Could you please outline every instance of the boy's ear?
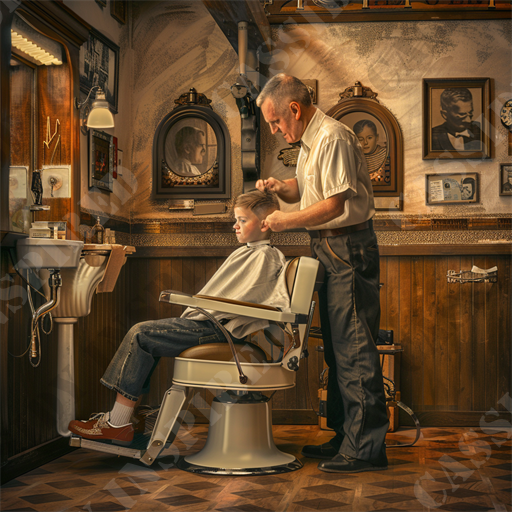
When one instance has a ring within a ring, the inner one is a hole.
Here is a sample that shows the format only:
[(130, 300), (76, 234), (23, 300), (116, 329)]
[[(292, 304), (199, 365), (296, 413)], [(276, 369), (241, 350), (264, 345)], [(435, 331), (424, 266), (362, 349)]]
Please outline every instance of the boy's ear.
[(269, 230), (270, 229), (268, 225), (265, 220), (264, 218), (260, 223), (260, 228), (261, 232), (265, 232)]

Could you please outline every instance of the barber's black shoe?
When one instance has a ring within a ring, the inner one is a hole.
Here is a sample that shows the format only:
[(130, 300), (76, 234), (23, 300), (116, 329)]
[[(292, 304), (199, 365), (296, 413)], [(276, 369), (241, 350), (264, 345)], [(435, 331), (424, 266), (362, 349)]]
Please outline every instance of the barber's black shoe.
[(319, 445), (307, 445), (303, 447), (301, 454), (306, 457), (312, 458), (323, 459), (331, 459), (337, 455), (339, 451), (341, 444), (341, 440), (340, 436), (336, 435), (335, 437), (326, 443)]
[(318, 464), (318, 469), (325, 472), (340, 473), (354, 473), (377, 470), (383, 470), (387, 469), (388, 465), (387, 457), (384, 455), (370, 462), (358, 459), (340, 453), (328, 461), (323, 461)]

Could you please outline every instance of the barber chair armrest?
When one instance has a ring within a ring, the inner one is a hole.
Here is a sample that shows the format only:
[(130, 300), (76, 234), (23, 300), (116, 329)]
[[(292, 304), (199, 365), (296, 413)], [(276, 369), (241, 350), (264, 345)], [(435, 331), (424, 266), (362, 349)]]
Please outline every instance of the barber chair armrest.
[(161, 292), (159, 299), (160, 301), (190, 307), (198, 307), (203, 309), (270, 321), (285, 323), (298, 323), (297, 315), (292, 313), (282, 312), (270, 306), (245, 302), (236, 301), (229, 299), (205, 296), (194, 296), (177, 291), (171, 290), (166, 290)]

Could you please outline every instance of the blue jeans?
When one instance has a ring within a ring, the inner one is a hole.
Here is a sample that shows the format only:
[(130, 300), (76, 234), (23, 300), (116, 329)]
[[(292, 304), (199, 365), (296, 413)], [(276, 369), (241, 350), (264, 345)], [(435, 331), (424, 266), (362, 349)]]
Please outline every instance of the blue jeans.
[(327, 403), (327, 425), (334, 430), (342, 441), (340, 453), (363, 460), (376, 460), (385, 453), (385, 437), (389, 423), (387, 417), (383, 380), (379, 357), (375, 343), (378, 334), (380, 315), (379, 286), (379, 253), (376, 236), (372, 228), (354, 233), (326, 238), (313, 238), (311, 244), (312, 254), (325, 266), (326, 274), (324, 284), (319, 292), (321, 326), (323, 335), (325, 360), (329, 368)]
[[(133, 326), (126, 335), (101, 379), (101, 383), (108, 388), (116, 391), (125, 397), (133, 401), (138, 400), (139, 396), (149, 391), (149, 383), (151, 375), (159, 361), (160, 357), (176, 357), (186, 349), (201, 344), (226, 342), (226, 338), (218, 326), (209, 321), (196, 321), (179, 318), (170, 318), (158, 320), (142, 322)], [(243, 341), (232, 337), (234, 342)]]

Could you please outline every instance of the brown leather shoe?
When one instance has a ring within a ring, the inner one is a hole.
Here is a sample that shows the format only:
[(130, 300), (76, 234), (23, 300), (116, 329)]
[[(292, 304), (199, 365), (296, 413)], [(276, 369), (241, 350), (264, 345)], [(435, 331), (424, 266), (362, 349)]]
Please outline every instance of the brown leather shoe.
[(117, 427), (110, 424), (109, 421), (110, 412), (105, 413), (100, 413), (92, 415), (87, 421), (81, 420), (75, 420), (71, 421), (68, 427), (71, 432), (86, 439), (95, 440), (110, 440), (115, 444), (128, 445), (132, 442), (134, 435), (134, 430), (131, 423)]

